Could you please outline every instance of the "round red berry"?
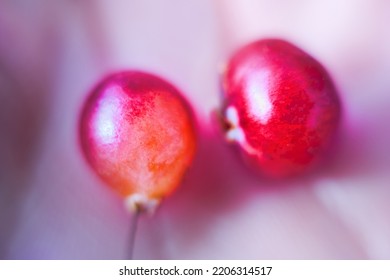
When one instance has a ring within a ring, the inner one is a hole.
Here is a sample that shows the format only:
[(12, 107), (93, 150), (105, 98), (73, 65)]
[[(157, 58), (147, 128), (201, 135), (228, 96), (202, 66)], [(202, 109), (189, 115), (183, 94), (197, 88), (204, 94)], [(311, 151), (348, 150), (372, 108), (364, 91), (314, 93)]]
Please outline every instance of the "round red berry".
[(143, 208), (152, 207), (162, 198), (168, 195), (178, 187), (183, 175), (193, 159), (196, 143), (193, 119), (190, 107), (176, 88), (162, 79), (150, 74), (132, 71), (113, 74), (103, 80), (92, 92), (86, 102), (80, 120), (80, 137), (82, 149), (89, 163), (98, 175), (114, 190), (129, 200), (130, 208)]
[(257, 41), (245, 46), (236, 52), (228, 63), (223, 76), (224, 101), (223, 108), (225, 121), (227, 126), (226, 135), (229, 140), (237, 142), (244, 154), (266, 174), (277, 177), (295, 174), (301, 172), (318, 161), (330, 143), (338, 125), (340, 117), (340, 102), (334, 85), (330, 77), (322, 65), (312, 57), (297, 47), (286, 41), (275, 39)]

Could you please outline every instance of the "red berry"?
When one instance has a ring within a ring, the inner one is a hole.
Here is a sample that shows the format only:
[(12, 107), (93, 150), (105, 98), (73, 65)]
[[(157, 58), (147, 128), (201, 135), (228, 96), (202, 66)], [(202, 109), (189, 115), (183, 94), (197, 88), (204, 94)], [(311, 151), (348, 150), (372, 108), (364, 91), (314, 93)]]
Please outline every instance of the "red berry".
[(335, 88), (328, 74), (318, 61), (297, 47), (283, 40), (270, 39), (257, 41), (244, 47), (234, 54), (227, 66), (223, 79), (224, 99), (224, 116), (228, 127), (227, 132), (227, 138), (238, 143), (243, 153), (265, 173), (272, 176), (284, 176), (299, 173), (306, 169), (319, 159), (329, 145), (331, 139), (338, 125), (340, 116), (340, 102)]
[(193, 159), (196, 143), (193, 120), (190, 108), (177, 89), (165, 81), (155, 76), (145, 73), (129, 71), (115, 74), (110, 76), (104, 80), (93, 90), (84, 107), (80, 122), (80, 138), (82, 148), (89, 163), (98, 175), (112, 188), (121, 195), (129, 199), (130, 207), (135, 209), (152, 207), (162, 198), (174, 191), (179, 184), (183, 175)]

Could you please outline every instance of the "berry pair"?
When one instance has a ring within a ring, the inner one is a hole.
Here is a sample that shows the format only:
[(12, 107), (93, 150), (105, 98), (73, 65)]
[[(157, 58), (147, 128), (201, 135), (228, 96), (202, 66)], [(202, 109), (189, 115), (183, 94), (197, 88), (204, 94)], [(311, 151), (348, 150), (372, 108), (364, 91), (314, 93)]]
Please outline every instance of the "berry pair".
[[(261, 40), (245, 46), (233, 55), (226, 68), (223, 78), (224, 99), (222, 107), (227, 139), (236, 142), (245, 156), (266, 174), (276, 177), (286, 176), (302, 172), (318, 160), (326, 149), (338, 125), (340, 114), (340, 105), (334, 85), (323, 67), (313, 58), (298, 48), (282, 40)], [(155, 76), (140, 72), (129, 71), (112, 75), (99, 84), (91, 94), (84, 108), (80, 123), (80, 137), (83, 150), (89, 163), (101, 178), (110, 186), (127, 199), (129, 207), (137, 211), (154, 208), (162, 198), (170, 194), (180, 183), (182, 176), (190, 165), (195, 153), (196, 143), (196, 135), (191, 108), (176, 88), (167, 82)]]

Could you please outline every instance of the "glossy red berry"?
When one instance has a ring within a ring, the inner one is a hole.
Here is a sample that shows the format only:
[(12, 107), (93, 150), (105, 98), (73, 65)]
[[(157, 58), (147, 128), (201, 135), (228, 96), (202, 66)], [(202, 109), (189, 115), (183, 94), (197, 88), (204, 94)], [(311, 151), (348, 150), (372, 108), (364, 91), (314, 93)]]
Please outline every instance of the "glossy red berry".
[(319, 159), (329, 145), (338, 125), (340, 117), (340, 103), (335, 87), (326, 71), (318, 61), (297, 47), (283, 40), (269, 39), (257, 41), (246, 46), (236, 52), (228, 63), (223, 77), (224, 101), (224, 116), (227, 127), (226, 135), (228, 139), (237, 142), (244, 154), (266, 174), (277, 177), (291, 175), (301, 172), (306, 169)]
[(82, 112), (80, 123), (80, 137), (82, 149), (89, 163), (98, 175), (109, 186), (128, 200), (129, 206), (134, 209), (151, 208), (177, 188), (186, 170), (190, 165), (194, 155), (196, 143), (192, 114), (189, 106), (177, 89), (167, 82), (153, 75), (140, 72), (129, 71), (115, 74), (110, 76), (104, 80), (93, 90), (86, 103)]

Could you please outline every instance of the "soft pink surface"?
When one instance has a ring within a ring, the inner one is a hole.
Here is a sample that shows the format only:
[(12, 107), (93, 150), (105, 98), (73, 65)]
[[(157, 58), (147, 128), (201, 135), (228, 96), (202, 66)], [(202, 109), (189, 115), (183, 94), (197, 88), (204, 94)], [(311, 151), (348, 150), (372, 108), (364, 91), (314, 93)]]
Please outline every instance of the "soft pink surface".
[[(39, 0), (35, 1), (0, 1), (0, 259), (118, 259), (126, 257), (129, 221), (121, 199), (104, 186), (82, 158), (77, 140), (77, 123), (83, 100), (96, 82), (113, 70), (138, 69), (155, 73), (164, 77), (181, 89), (193, 106), (199, 122), (199, 147), (195, 162), (179, 190), (166, 200), (154, 217), (141, 217), (134, 257), (144, 259), (215, 259), (291, 258), (298, 259), (390, 258), (390, 151), (388, 145), (390, 141), (390, 78), (390, 39), (388, 28), (390, 21), (390, 4), (386, 1), (360, 0), (332, 1), (206, 1), (60, 1)], [(247, 168), (234, 149), (226, 144), (216, 128), (210, 112), (219, 105), (219, 72), (232, 50), (251, 41), (267, 37), (277, 37), (289, 40), (317, 58), (329, 71), (340, 93), (344, 111), (340, 138), (328, 162), (317, 172), (288, 181), (265, 180)]]

